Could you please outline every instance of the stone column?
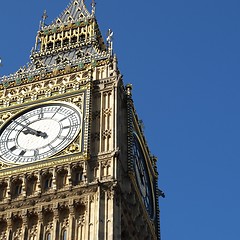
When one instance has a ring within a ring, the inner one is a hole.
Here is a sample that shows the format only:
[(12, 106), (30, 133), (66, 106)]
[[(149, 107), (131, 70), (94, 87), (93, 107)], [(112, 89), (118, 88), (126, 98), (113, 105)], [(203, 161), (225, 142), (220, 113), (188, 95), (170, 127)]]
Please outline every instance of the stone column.
[(57, 186), (56, 177), (56, 169), (54, 168), (52, 172), (52, 188), (53, 190), (57, 190)]
[(27, 240), (28, 238), (28, 221), (27, 210), (23, 210), (22, 213), (22, 219), (23, 223), (22, 228), (22, 232), (23, 240)]
[(12, 222), (11, 213), (8, 213), (7, 218), (7, 240), (12, 240)]
[(22, 179), (22, 195), (25, 199), (27, 195), (26, 177), (28, 176), (24, 175), (23, 176), (21, 179)]
[(71, 199), (69, 202), (69, 226), (68, 239), (70, 240), (74, 240), (75, 238), (74, 239), (75, 235), (75, 230), (74, 226), (75, 220), (75, 211), (74, 207), (73, 202)]
[(69, 189), (72, 189), (72, 182), (73, 180), (71, 174), (71, 166), (69, 163), (68, 167), (67, 171), (68, 171), (67, 177), (67, 181), (66, 184), (68, 185)]
[(7, 202), (11, 200), (11, 178), (8, 179), (7, 187), (6, 200)]
[(54, 213), (53, 220), (53, 238), (52, 238), (53, 240), (58, 239), (59, 239), (59, 233), (58, 229), (59, 223), (59, 215), (58, 204), (57, 204), (53, 206), (53, 215)]
[(38, 195), (41, 195), (42, 190), (41, 185), (41, 171), (38, 172), (36, 187), (36, 190)]
[(38, 218), (37, 233), (37, 240), (42, 240), (43, 238), (43, 228), (42, 230), (43, 226), (42, 228), (43, 224), (43, 214), (42, 209), (41, 207), (38, 211)]

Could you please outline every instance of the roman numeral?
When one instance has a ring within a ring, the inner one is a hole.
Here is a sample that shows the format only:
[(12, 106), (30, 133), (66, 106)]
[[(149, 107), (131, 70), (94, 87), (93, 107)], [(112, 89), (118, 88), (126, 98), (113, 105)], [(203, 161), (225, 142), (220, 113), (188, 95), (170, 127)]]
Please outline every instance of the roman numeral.
[(8, 150), (13, 151), (17, 149), (17, 147), (15, 146), (12, 147)]
[(22, 150), (19, 155), (22, 156), (26, 153), (26, 150)]
[(43, 111), (42, 107), (40, 110), (39, 116), (38, 114), (38, 119), (42, 119), (44, 114)]
[(28, 120), (29, 119), (24, 116), (20, 116), (22, 117), (20, 118), (28, 124), (31, 122)]
[(74, 114), (74, 112), (72, 113), (69, 115), (68, 115), (62, 119), (61, 118), (60, 122), (63, 121), (68, 118), (72, 115)]
[(68, 136), (59, 136), (58, 139), (63, 140), (69, 140), (67, 141), (72, 140), (72, 138)]
[(0, 141), (1, 145), (2, 144), (6, 142), (14, 142), (15, 140), (15, 138), (11, 138), (13, 139), (7, 139)]
[(37, 157), (39, 155), (39, 151), (40, 150), (36, 149), (34, 151), (34, 157)]
[(53, 118), (56, 114), (62, 107), (60, 106), (57, 110), (53, 115), (51, 118), (52, 120)]

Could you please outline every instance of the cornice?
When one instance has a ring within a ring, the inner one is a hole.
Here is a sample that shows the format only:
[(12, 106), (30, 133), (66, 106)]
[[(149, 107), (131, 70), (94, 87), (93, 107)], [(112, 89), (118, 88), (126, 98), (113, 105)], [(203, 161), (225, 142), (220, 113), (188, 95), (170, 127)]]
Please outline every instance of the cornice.
[(69, 154), (65, 156), (53, 157), (46, 160), (36, 162), (23, 165), (13, 166), (6, 169), (0, 169), (0, 178), (3, 178), (11, 176), (12, 177), (27, 173), (28, 172), (32, 172), (37, 171), (41, 169), (42, 170), (50, 168), (53, 168), (59, 165), (71, 164), (71, 163), (84, 161), (89, 160), (89, 155), (86, 153), (79, 153), (77, 154)]

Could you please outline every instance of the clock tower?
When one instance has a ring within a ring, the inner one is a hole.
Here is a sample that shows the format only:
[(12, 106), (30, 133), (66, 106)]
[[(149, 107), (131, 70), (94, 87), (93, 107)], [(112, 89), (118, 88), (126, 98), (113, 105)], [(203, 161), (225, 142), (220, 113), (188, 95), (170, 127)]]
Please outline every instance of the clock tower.
[(157, 159), (150, 152), (132, 98), (132, 85), (124, 85), (118, 66), (117, 58), (112, 49), (112, 34), (110, 30), (105, 44), (95, 17), (95, 2), (92, 0), (92, 10), (88, 11), (83, 0), (72, 0), (63, 13), (50, 24), (46, 25), (46, 12), (44, 13), (36, 39), (35, 45), (31, 53), (30, 62), (13, 74), (0, 78), (0, 240), (113, 240), (125, 239), (138, 240), (160, 240), (159, 210), (158, 201), (159, 193), (158, 186)]

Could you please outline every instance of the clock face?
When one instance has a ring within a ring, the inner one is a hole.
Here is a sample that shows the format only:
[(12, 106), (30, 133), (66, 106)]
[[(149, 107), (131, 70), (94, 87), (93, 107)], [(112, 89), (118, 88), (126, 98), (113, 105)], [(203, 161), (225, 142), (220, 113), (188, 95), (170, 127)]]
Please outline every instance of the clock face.
[(144, 157), (143, 151), (137, 136), (138, 135), (134, 134), (133, 143), (133, 151), (134, 167), (138, 188), (139, 188), (142, 199), (150, 217), (153, 219), (154, 217), (154, 204), (152, 186), (150, 181), (148, 169), (147, 168), (145, 156)]
[(67, 103), (54, 102), (54, 103), (38, 105), (28, 109), (16, 115), (7, 122), (0, 130), (0, 155), (4, 162), (19, 164), (31, 163), (54, 155), (69, 145), (74, 139), (81, 129), (81, 115), (78, 109), (74, 106)]

